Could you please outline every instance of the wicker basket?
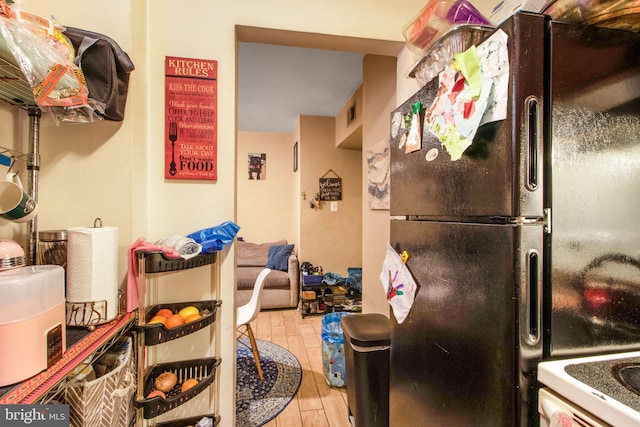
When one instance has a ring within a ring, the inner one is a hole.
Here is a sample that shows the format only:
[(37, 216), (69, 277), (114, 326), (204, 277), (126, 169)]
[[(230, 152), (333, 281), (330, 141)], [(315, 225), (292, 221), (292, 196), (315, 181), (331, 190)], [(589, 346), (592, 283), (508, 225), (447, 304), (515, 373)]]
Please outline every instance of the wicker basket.
[(122, 363), (108, 373), (96, 379), (89, 381), (73, 382), (65, 388), (64, 401), (70, 405), (70, 427), (95, 426), (127, 427), (133, 417), (134, 413), (131, 403), (135, 390), (135, 374), (134, 361), (132, 355), (132, 338), (126, 337), (128, 344)]

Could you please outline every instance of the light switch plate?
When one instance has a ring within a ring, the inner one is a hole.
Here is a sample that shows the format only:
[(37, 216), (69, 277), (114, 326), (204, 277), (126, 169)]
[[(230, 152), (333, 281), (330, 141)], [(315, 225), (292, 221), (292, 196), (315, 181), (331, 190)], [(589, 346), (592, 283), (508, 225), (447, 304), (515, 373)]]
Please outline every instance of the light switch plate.
[(338, 205), (336, 201), (332, 201), (331, 204), (331, 211), (334, 212), (338, 211)]

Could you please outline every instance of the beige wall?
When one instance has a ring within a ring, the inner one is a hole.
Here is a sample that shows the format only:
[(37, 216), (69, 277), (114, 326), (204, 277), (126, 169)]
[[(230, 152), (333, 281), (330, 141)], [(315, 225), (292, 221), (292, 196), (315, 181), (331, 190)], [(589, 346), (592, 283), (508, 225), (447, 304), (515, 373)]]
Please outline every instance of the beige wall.
[(478, 11), (484, 15), (485, 17), (489, 17), (491, 14), (492, 9), (493, 9), (498, 2), (499, 1), (493, 0), (475, 0), (470, 2), (476, 7)]
[[(119, 227), (119, 274), (124, 284), (127, 248), (137, 237), (144, 237), (151, 241), (174, 234), (183, 234), (236, 218), (236, 156), (242, 156), (236, 150), (236, 26), (240, 25), (300, 32), (381, 40), (402, 41), (401, 29), (424, 4), (424, 0), (385, 1), (327, 0), (320, 2), (301, 2), (293, 0), (229, 2), (205, 0), (187, 0), (178, 3), (166, 0), (114, 0), (107, 4), (93, 0), (16, 0), (15, 6), (47, 16), (53, 15), (62, 24), (89, 29), (112, 36), (129, 54), (136, 66), (132, 78), (125, 120), (121, 123), (108, 122), (57, 128), (45, 125), (41, 130), (41, 165), (39, 230), (92, 224), (94, 218), (100, 216), (106, 224)], [(218, 60), (218, 181), (165, 181), (163, 170), (164, 118), (164, 56), (177, 56)], [(212, 296), (224, 301), (215, 324), (220, 327), (219, 335), (204, 331), (176, 346), (168, 345), (158, 349), (158, 360), (196, 353), (203, 344), (222, 358), (215, 394), (220, 405), (214, 410), (222, 416), (221, 426), (235, 426), (234, 401), (235, 368), (233, 364), (235, 349), (235, 317), (233, 283), (235, 279), (234, 252), (227, 249), (220, 254), (219, 273), (196, 270), (162, 277), (158, 299), (175, 301)], [(27, 119), (7, 106), (0, 105), (1, 143), (26, 151)], [(294, 196), (304, 190), (310, 195), (315, 194), (318, 179), (331, 167), (345, 179), (349, 174), (338, 161), (312, 172), (312, 178), (300, 177), (300, 188), (293, 190)], [(339, 203), (339, 215), (350, 211), (343, 206), (356, 200), (362, 192), (362, 170), (357, 170), (358, 177), (345, 183), (345, 200)], [(313, 218), (336, 219), (329, 211), (313, 212), (302, 202), (299, 211), (301, 225)], [(330, 242), (335, 253), (335, 239), (353, 238), (356, 243), (363, 240), (358, 236), (328, 236), (318, 227), (312, 235), (299, 237)], [(353, 261), (341, 259), (334, 261), (309, 252), (315, 262), (337, 269), (345, 268)], [(20, 239), (24, 225), (4, 224), (0, 230), (2, 237)], [(190, 402), (179, 411), (166, 414), (169, 418), (190, 411)], [(343, 217), (339, 225), (347, 229), (351, 219)], [(207, 281), (221, 284), (208, 293)], [(356, 209), (361, 216), (361, 203)]]
[(362, 208), (363, 236), (363, 312), (370, 312), (379, 313), (389, 316), (389, 307), (379, 276), (386, 252), (386, 246), (389, 241), (389, 210), (369, 210), (367, 198), (367, 165), (366, 150), (383, 140), (387, 140), (390, 132), (390, 113), (395, 109), (396, 73), (396, 58), (371, 55), (366, 55), (363, 64), (363, 102), (364, 106), (363, 131), (363, 154), (362, 158), (363, 180), (362, 190), (364, 198)]
[[(300, 116), (300, 155), (301, 189), (306, 195), (306, 200), (300, 199), (300, 260), (310, 262), (314, 265), (321, 265), (326, 270), (346, 276), (348, 267), (361, 267), (362, 252), (361, 213), (362, 196), (361, 191), (361, 151), (336, 148), (334, 141), (334, 117)], [(320, 202), (320, 209), (312, 209), (309, 204), (319, 189), (319, 179), (324, 176), (336, 178), (336, 173), (342, 180), (342, 200), (337, 202), (337, 211), (331, 211), (331, 202), (327, 201)], [(335, 174), (327, 172), (332, 169)]]
[[(336, 116), (335, 131), (335, 147), (355, 149), (361, 150), (362, 146), (362, 85), (360, 85), (347, 101)], [(351, 122), (348, 122), (348, 115), (353, 108), (355, 116)]]
[[(238, 234), (248, 241), (258, 243), (269, 242), (284, 239), (291, 243), (297, 244), (295, 232), (297, 225), (294, 221), (294, 205), (293, 190), (295, 185), (293, 167), (293, 135), (285, 133), (261, 132), (238, 132), (237, 147), (238, 152), (237, 161), (237, 223), (241, 228)], [(266, 180), (249, 180), (247, 170), (247, 157), (249, 153), (266, 153)]]

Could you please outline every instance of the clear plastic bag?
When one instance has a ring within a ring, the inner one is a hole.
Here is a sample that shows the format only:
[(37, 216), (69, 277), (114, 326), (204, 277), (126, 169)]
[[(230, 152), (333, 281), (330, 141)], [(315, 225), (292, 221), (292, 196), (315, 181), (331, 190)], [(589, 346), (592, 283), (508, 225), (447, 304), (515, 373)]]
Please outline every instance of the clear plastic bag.
[(341, 321), (342, 317), (352, 314), (345, 312), (335, 312), (324, 315), (321, 322), (322, 353), (323, 361), (323, 369), (326, 383), (330, 386), (337, 387), (344, 387), (346, 384), (346, 364), (344, 350), (344, 336), (341, 325)]
[(52, 112), (58, 124), (63, 121), (80, 122), (93, 121), (92, 113), (87, 114), (85, 110), (92, 112), (88, 104), (88, 92), (84, 76), (81, 69), (72, 62), (68, 45), (57, 40), (47, 35), (28, 22), (21, 22), (15, 19), (0, 16), (0, 34), (3, 38), (16, 63), (31, 86), (36, 104), (44, 110)]

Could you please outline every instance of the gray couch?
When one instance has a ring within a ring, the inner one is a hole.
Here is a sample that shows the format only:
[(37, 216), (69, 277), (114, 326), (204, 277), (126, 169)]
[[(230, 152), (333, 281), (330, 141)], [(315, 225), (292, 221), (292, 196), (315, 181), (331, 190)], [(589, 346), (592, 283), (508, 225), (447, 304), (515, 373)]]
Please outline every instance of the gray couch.
[[(237, 279), (236, 288), (236, 307), (243, 305), (250, 300), (257, 275), (267, 265), (269, 250), (272, 245), (287, 245), (286, 240), (259, 244), (242, 241), (236, 241), (236, 258), (237, 266), (236, 275)], [(299, 294), (299, 262), (294, 250), (288, 258), (287, 271), (272, 270), (266, 278), (261, 297), (261, 308), (290, 308), (297, 307)]]

